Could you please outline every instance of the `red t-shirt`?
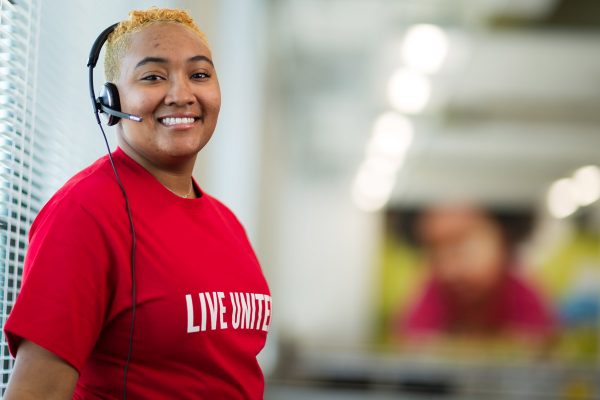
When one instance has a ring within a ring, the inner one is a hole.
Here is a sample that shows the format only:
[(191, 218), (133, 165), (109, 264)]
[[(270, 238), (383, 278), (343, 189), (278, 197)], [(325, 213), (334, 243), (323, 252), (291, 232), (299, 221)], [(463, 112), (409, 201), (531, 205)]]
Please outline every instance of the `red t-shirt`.
[[(113, 152), (117, 168), (129, 197), (137, 237), (136, 262), (137, 306), (132, 358), (128, 375), (128, 397), (132, 399), (263, 399), (264, 379), (256, 358), (264, 345), (271, 318), (271, 299), (266, 281), (243, 228), (229, 209), (205, 193), (197, 199), (180, 198), (166, 189), (149, 173), (121, 150)], [(106, 155), (69, 180), (50, 200), (39, 213), (30, 230), (30, 244), (26, 258), (21, 291), (5, 326), (10, 351), (14, 356), (23, 337), (60, 356), (80, 372), (74, 399), (120, 399), (123, 391), (123, 368), (128, 350), (131, 315), (131, 273), (130, 256), (132, 239), (122, 193), (117, 184)]]
[[(552, 312), (540, 295), (528, 284), (510, 271), (504, 278), (493, 298), (493, 302), (485, 306), (487, 327), (501, 332), (506, 331), (527, 336), (540, 337), (551, 334), (555, 327), (555, 322)], [(453, 325), (463, 311), (457, 306), (455, 300), (446, 292), (441, 284), (432, 277), (426, 284), (422, 293), (408, 314), (403, 324), (399, 324), (397, 333), (417, 337), (429, 334), (440, 334), (449, 333)]]

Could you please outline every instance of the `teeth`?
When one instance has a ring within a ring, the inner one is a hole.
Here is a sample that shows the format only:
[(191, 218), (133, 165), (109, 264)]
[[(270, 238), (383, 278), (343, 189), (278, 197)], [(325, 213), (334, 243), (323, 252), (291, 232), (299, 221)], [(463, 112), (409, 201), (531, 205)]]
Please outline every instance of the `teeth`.
[(180, 118), (166, 117), (161, 120), (163, 124), (167, 125), (188, 124), (192, 123), (194, 122), (194, 118)]

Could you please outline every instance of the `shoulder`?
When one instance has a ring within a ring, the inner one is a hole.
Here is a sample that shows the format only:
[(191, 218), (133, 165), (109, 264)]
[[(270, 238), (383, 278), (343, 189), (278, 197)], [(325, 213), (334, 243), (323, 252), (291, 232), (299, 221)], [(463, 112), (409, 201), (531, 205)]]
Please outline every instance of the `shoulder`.
[(107, 156), (103, 156), (89, 166), (78, 172), (65, 183), (50, 200), (56, 202), (65, 199), (81, 204), (83, 207), (92, 208), (94, 204), (98, 204), (101, 200), (114, 198), (120, 196), (120, 190), (113, 171)]
[(51, 197), (42, 208), (36, 217), (32, 225), (31, 231), (34, 232), (39, 225), (49, 219), (63, 219), (69, 215), (69, 219), (76, 219), (82, 216), (102, 218), (104, 212), (117, 202), (122, 202), (122, 195), (107, 157), (104, 156), (74, 175), (60, 188)]
[(408, 309), (406, 315), (399, 317), (403, 323), (399, 324), (406, 334), (410, 335), (421, 334), (427, 332), (437, 332), (445, 328), (448, 310), (447, 305), (443, 298), (439, 284), (432, 278), (428, 278), (423, 287), (421, 292)]
[(540, 306), (542, 302), (542, 298), (535, 287), (529, 282), (522, 277), (515, 273), (509, 273), (506, 279), (505, 291), (509, 298), (515, 302), (515, 305), (520, 307), (525, 306)]
[(504, 294), (505, 301), (511, 306), (510, 312), (515, 320), (520, 321), (529, 325), (551, 325), (554, 317), (550, 305), (537, 288), (530, 282), (515, 274), (511, 274), (508, 278)]
[(227, 226), (235, 233), (242, 236), (247, 240), (248, 240), (245, 228), (231, 209), (222, 202), (216, 198), (210, 195), (205, 192), (203, 192), (204, 199), (209, 207), (214, 210), (217, 216), (221, 219), (223, 223)]
[(205, 202), (224, 218), (233, 220), (237, 221), (237, 218), (231, 209), (222, 202), (213, 196), (203, 191), (202, 195)]

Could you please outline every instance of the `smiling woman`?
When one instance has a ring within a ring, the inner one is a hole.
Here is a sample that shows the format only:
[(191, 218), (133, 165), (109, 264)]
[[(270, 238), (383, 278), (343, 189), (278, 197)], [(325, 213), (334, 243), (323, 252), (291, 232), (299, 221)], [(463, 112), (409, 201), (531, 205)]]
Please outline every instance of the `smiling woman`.
[[(150, 171), (166, 186), (177, 193), (186, 193), (189, 187), (189, 180), (185, 176), (190, 175), (198, 152), (205, 146), (214, 132), (220, 107), (220, 91), (216, 73), (208, 46), (198, 36), (197, 32), (179, 23), (161, 22), (152, 24), (142, 31), (131, 34), (129, 49), (121, 58), (119, 73), (114, 79), (121, 95), (122, 108), (142, 117), (142, 123), (125, 121), (117, 128), (120, 147), (131, 157)], [(185, 171), (183, 179), (174, 179)]]
[(4, 328), (16, 364), (5, 398), (171, 398), (184, 399), (211, 398), (263, 399), (264, 381), (256, 356), (264, 345), (271, 318), (271, 297), (262, 270), (240, 223), (228, 208), (202, 190), (191, 174), (198, 153), (211, 138), (217, 122), (221, 99), (216, 72), (207, 40), (185, 11), (154, 9), (133, 12), (108, 37), (106, 71), (123, 111), (139, 116), (142, 120), (119, 119), (117, 127), (118, 146), (111, 159), (106, 155), (70, 179), (43, 208), (32, 225), (21, 293)]

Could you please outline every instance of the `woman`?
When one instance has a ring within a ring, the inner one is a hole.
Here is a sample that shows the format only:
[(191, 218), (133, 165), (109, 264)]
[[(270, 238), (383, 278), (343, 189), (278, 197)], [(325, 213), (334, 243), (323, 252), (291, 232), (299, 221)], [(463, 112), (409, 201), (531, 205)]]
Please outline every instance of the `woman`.
[[(214, 131), (220, 107), (220, 90), (208, 43), (192, 19), (184, 11), (154, 8), (144, 11), (134, 11), (109, 35), (104, 64), (108, 80), (117, 86), (123, 111), (142, 117), (142, 121), (120, 120), (117, 126), (118, 147), (112, 156), (128, 197), (135, 228), (135, 274), (132, 280), (132, 236), (123, 196), (106, 155), (73, 177), (48, 201), (32, 225), (21, 292), (4, 329), (16, 362), (5, 399), (114, 399), (124, 397), (144, 399), (262, 399), (265, 382), (255, 357), (264, 345), (270, 320), (271, 304), (269, 290), (257, 260), (240, 223), (224, 205), (202, 191), (191, 176), (197, 153), (206, 145)], [(132, 285), (136, 285), (135, 312), (132, 312)]]
[(555, 328), (553, 313), (545, 300), (532, 285), (519, 274), (516, 252), (517, 241), (498, 217), (474, 206), (438, 206), (426, 210), (418, 219), (417, 234), (429, 267), (429, 278), (406, 317), (397, 327), (397, 333), (418, 342), (447, 337), (497, 339), (508, 339), (529, 346), (535, 344), (545, 346), (553, 336)]

